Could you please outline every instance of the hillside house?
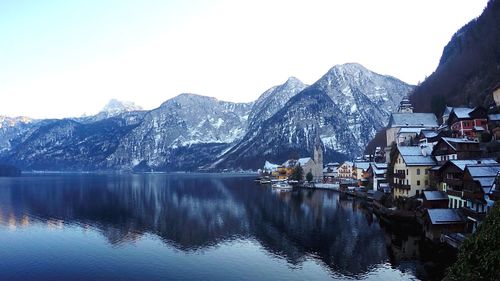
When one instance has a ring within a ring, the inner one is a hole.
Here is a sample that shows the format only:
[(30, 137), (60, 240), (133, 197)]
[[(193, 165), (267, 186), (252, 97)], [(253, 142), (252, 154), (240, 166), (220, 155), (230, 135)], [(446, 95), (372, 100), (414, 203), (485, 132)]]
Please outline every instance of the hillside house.
[(433, 148), (432, 154), (440, 165), (444, 164), (446, 161), (458, 159), (458, 160), (469, 159), (478, 159), (481, 155), (481, 151), (479, 142), (473, 140), (469, 140), (464, 138), (453, 138), (441, 137)]
[(485, 132), (489, 132), (487, 111), (482, 107), (471, 108), (463, 107), (455, 107), (452, 108), (448, 118), (447, 123), (452, 132), (452, 137), (466, 137), (478, 140), (481, 138), (481, 134)]

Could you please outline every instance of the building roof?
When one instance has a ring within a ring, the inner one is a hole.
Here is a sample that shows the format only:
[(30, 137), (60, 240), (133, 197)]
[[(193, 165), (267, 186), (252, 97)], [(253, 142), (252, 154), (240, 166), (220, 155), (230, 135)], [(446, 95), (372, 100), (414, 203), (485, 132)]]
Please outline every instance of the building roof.
[(445, 192), (439, 191), (423, 191), (425, 199), (429, 201), (435, 201), (444, 200), (448, 200), (448, 196)]
[(389, 125), (391, 127), (407, 127), (411, 126), (416, 127), (416, 126), (427, 127), (438, 127), (437, 117), (432, 113), (392, 113), (390, 118)]
[[(454, 107), (453, 106), (452, 111), (459, 119), (465, 119), (470, 118), (470, 115), (469, 115), (474, 109), (475, 108), (459, 107)], [(451, 115), (451, 112), (450, 113)]]
[(308, 162), (312, 160), (312, 158), (310, 157), (305, 157), (307, 158), (302, 158), (298, 159), (298, 163), (302, 166), (303, 166), (308, 163)]
[(272, 162), (266, 161), (264, 166), (264, 170), (276, 170), (279, 166), (279, 165), (271, 163)]
[(424, 129), (421, 127), (402, 127), (399, 131), (398, 133), (411, 133), (420, 134), (420, 132)]
[(368, 170), (369, 167), (371, 163), (369, 162), (362, 161), (364, 162), (354, 162), (354, 166), (357, 168), (365, 170), (365, 171)]
[(421, 148), (418, 146), (398, 146), (398, 150), (406, 165), (409, 166), (431, 166), (436, 164), (434, 160), (432, 159), (431, 155), (423, 155), (422, 152)]
[(299, 164), (302, 166), (306, 165), (308, 162), (312, 160), (312, 158), (311, 157), (307, 157), (305, 158), (301, 158), (297, 160), (293, 159), (290, 159), (284, 162), (282, 165), (286, 167), (293, 167)]
[(492, 114), (488, 115), (489, 120), (492, 121), (500, 121), (500, 114)]
[(350, 166), (353, 166), (353, 162), (348, 161), (344, 161), (344, 163), (343, 161), (341, 165), (346, 164)]
[(444, 209), (428, 209), (427, 211), (432, 224), (436, 225), (445, 224), (452, 224), (463, 223), (464, 219), (462, 218), (458, 212), (458, 209), (450, 209), (446, 208)]
[(327, 164), (325, 165), (327, 166), (331, 166), (329, 167), (333, 166), (337, 166), (341, 165), (337, 162), (331, 162)]
[(464, 171), (467, 165), (487, 164), (497, 164), (497, 161), (496, 161), (492, 159), (481, 159), (477, 160), (447, 160), (461, 170)]
[(500, 164), (496, 163), (497, 164), (481, 164), (467, 165), (466, 168), (465, 168), (474, 180), (477, 180), (482, 177), (496, 177), (496, 176), (500, 171)]
[(438, 136), (438, 133), (436, 131), (430, 130), (421, 130), (421, 134), (426, 138), (433, 138)]
[(472, 140), (471, 140), (464, 138), (458, 138), (442, 137), (441, 140), (442, 140), (455, 150), (457, 150), (456, 145), (460, 143), (465, 144), (469, 143), (470, 144), (475, 144), (479, 142)]

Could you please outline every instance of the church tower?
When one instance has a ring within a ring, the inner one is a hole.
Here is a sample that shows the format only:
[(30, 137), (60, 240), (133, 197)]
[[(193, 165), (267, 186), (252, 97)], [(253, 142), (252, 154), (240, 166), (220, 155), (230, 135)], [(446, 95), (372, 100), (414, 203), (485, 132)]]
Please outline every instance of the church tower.
[(313, 169), (313, 174), (314, 180), (322, 180), (323, 178), (323, 154), (324, 146), (318, 133), (316, 136), (316, 138), (314, 146), (313, 159), (315, 163), (315, 169)]

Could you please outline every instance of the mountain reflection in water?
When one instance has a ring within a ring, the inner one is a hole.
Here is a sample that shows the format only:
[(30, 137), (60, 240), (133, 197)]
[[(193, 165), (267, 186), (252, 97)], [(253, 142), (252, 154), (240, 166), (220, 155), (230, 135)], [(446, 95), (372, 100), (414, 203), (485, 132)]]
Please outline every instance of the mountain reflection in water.
[[(73, 175), (33, 176), (0, 180), (0, 223), (8, 227), (45, 223), (53, 227), (77, 226), (97, 230), (113, 245), (118, 246), (133, 242), (147, 234), (156, 235), (166, 244), (184, 252), (193, 253), (234, 240), (255, 240), (269, 253), (286, 259), (290, 266), (299, 266), (308, 258), (312, 257), (322, 261), (332, 275), (358, 278), (384, 264), (418, 260), (418, 238), (411, 238), (410, 244), (415, 248), (408, 252), (411, 256), (407, 258), (401, 251), (401, 246), (394, 242), (399, 239), (381, 227), (377, 218), (371, 213), (361, 208), (359, 202), (339, 197), (337, 193), (329, 191), (297, 190), (290, 192), (277, 192), (268, 187), (254, 184), (251, 177), (217, 175), (173, 174), (135, 174), (131, 175)], [(415, 274), (415, 262), (409, 268)]]

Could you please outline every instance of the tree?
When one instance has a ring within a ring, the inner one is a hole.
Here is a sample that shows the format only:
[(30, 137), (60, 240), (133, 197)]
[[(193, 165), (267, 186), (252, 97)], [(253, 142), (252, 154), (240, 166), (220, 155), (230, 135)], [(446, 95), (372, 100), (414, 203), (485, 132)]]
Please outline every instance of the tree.
[(459, 250), (457, 262), (448, 269), (448, 274), (444, 280), (453, 281), (458, 280), (462, 281), (471, 280), (500, 280), (500, 271), (498, 267), (500, 263), (500, 203), (497, 202), (482, 224), (478, 228), (477, 232), (465, 240)]
[(299, 163), (298, 165), (294, 167), (290, 176), (290, 179), (293, 180), (301, 181), (303, 178), (303, 173), (304, 175), (303, 169), (300, 165)]
[(313, 175), (311, 171), (309, 171), (306, 175), (306, 180), (310, 183), (313, 179)]

